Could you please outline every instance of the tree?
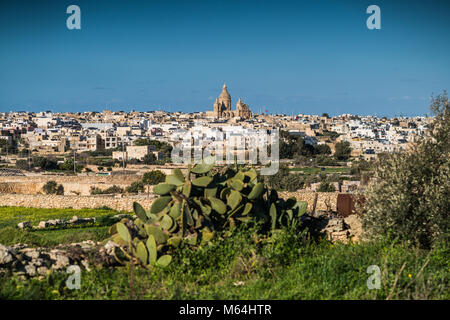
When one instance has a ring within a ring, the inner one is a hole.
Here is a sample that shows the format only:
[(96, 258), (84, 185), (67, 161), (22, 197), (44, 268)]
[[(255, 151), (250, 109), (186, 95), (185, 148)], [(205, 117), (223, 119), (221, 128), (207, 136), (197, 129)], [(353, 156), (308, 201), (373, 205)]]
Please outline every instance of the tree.
[(350, 156), (352, 150), (348, 141), (344, 141), (336, 143), (335, 148), (335, 153), (334, 155), (336, 159), (343, 161), (348, 160)]
[(154, 146), (156, 150), (164, 154), (164, 162), (169, 162), (171, 157), (171, 153), (173, 148), (170, 144), (156, 140), (150, 140), (150, 145)]
[(150, 192), (150, 185), (155, 185), (159, 183), (164, 182), (165, 180), (166, 175), (161, 171), (159, 170), (152, 170), (154, 171), (146, 172), (143, 176), (142, 182), (148, 186), (148, 195)]
[(150, 165), (155, 164), (157, 160), (155, 155), (152, 153), (148, 153), (150, 154), (145, 155), (142, 160), (144, 164)]
[(64, 193), (64, 189), (62, 185), (59, 185), (55, 182), (57, 181), (50, 180), (52, 181), (49, 181), (44, 185), (42, 189), (44, 193), (50, 195), (50, 194), (63, 195)]
[(316, 154), (331, 154), (331, 150), (329, 146), (326, 144), (320, 144), (316, 146), (315, 151)]
[(141, 138), (134, 141), (134, 143), (135, 146), (145, 146), (150, 145), (150, 143), (149, 139)]
[(17, 160), (15, 165), (16, 167), (17, 168), (21, 170), (28, 170), (29, 168), (29, 166), (28, 161), (24, 160)]
[(364, 211), (363, 218), (363, 227), (368, 237), (373, 238), (380, 236), (391, 236), (427, 248), (440, 241), (448, 239), (450, 203), (450, 113), (446, 91), (444, 93), (432, 99), (430, 108), (434, 118), (426, 136), (421, 138), (414, 146), (413, 150), (385, 155), (377, 161), (373, 178), (364, 192), (365, 202), (361, 209)]
[(33, 167), (39, 167), (43, 170), (54, 170), (58, 169), (58, 164), (56, 160), (51, 159), (44, 157), (35, 157), (32, 159), (32, 163)]
[(333, 184), (330, 183), (325, 181), (322, 181), (317, 190), (319, 192), (335, 192), (336, 190)]
[(161, 171), (159, 170), (153, 170), (149, 172), (147, 172), (145, 173), (142, 180), (144, 184), (151, 185), (155, 185), (159, 183), (164, 182), (165, 180), (166, 175)]
[(142, 181), (136, 181), (131, 184), (131, 185), (126, 188), (126, 192), (131, 193), (136, 193), (144, 191), (144, 185)]

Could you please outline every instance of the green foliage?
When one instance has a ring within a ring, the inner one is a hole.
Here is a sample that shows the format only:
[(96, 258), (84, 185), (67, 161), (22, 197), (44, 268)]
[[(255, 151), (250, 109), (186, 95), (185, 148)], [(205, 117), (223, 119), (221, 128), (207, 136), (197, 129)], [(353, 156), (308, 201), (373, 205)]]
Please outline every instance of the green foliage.
[(315, 160), (315, 164), (318, 166), (334, 166), (339, 165), (339, 162), (334, 158), (330, 156), (323, 155), (319, 155)]
[(33, 157), (32, 160), (32, 166), (41, 168), (43, 170), (54, 170), (59, 169), (57, 161), (53, 159), (44, 157)]
[(316, 154), (327, 155), (331, 154), (331, 150), (329, 146), (326, 144), (318, 144), (315, 148), (315, 152)]
[(152, 153), (148, 153), (150, 154), (147, 154), (143, 157), (142, 162), (147, 165), (151, 165), (156, 164), (157, 160), (155, 155)]
[(63, 195), (64, 193), (64, 189), (62, 185), (58, 185), (55, 181), (51, 180), (52, 181), (49, 181), (44, 185), (42, 189), (44, 193), (49, 195), (53, 194), (58, 195)]
[[(134, 203), (134, 210), (137, 217), (136, 221), (124, 220), (111, 230), (111, 239), (121, 245), (122, 253), (117, 253), (116, 260), (122, 263), (129, 261), (148, 267), (156, 264), (162, 266), (169, 265), (171, 258), (166, 254), (179, 246), (202, 246), (210, 242), (218, 232), (243, 224), (259, 226), (261, 232), (283, 228), (297, 229), (300, 225), (300, 216), (306, 212), (306, 203), (298, 202), (293, 198), (286, 200), (279, 198), (276, 190), (268, 190), (264, 183), (258, 181), (258, 175), (254, 169), (227, 169), (224, 173), (212, 172), (214, 164), (209, 162), (203, 162), (190, 169), (186, 177), (178, 170), (174, 170), (173, 174), (166, 176), (165, 182), (154, 186), (154, 192), (160, 196), (152, 204), (148, 212), (138, 204)], [(146, 243), (147, 256), (144, 252), (141, 242)], [(153, 257), (151, 260), (143, 259), (144, 256)], [(156, 243), (156, 255), (153, 243), (153, 238)]]
[(155, 185), (159, 183), (164, 181), (166, 176), (162, 171), (158, 170), (154, 170), (149, 172), (144, 173), (143, 178), (142, 180), (144, 184), (149, 185)]
[(429, 135), (421, 139), (414, 147), (412, 151), (387, 155), (381, 158), (377, 164), (372, 182), (364, 193), (366, 200), (364, 204), (363, 226), (369, 237), (385, 235), (406, 240), (424, 247), (430, 247), (441, 238), (448, 238), (449, 227), (450, 195), (450, 114), (447, 95), (445, 93), (433, 99), (431, 105), (431, 109), (435, 116), (434, 120), (429, 129)]
[(317, 190), (319, 192), (335, 192), (336, 190), (333, 184), (330, 183), (325, 181), (322, 181)]
[[(73, 171), (74, 169), (74, 163), (72, 159), (66, 159), (63, 164), (59, 164), (58, 169), (64, 171)], [(79, 173), (83, 171), (84, 166), (80, 164), (76, 164), (75, 167), (75, 171)]]
[[(393, 244), (385, 241), (330, 245), (326, 242), (313, 243), (302, 233), (282, 231), (277, 234), (276, 241), (270, 242), (260, 238), (256, 243), (254, 236), (256, 229), (241, 229), (231, 236), (215, 240), (201, 249), (189, 247), (174, 252), (172, 263), (165, 268), (134, 268), (134, 287), (130, 289), (128, 268), (94, 268), (89, 272), (84, 272), (81, 280), (82, 290), (69, 290), (65, 285), (68, 275), (64, 272), (54, 272), (40, 279), (23, 280), (20, 276), (0, 275), (0, 300), (25, 299), (89, 300), (106, 299), (110, 300), (129, 299), (132, 290), (136, 299), (169, 300), (197, 299), (202, 300), (220, 299), (231, 300), (309, 299), (318, 300), (334, 300), (377, 299), (384, 300), (391, 295), (391, 299), (448, 300), (450, 296), (448, 291), (449, 247), (445, 246), (428, 251), (413, 249), (400, 243)], [(366, 268), (373, 264), (381, 266), (381, 288), (377, 290), (368, 290)]]
[(150, 143), (149, 139), (143, 138), (141, 138), (134, 141), (134, 143), (135, 146), (146, 146), (150, 144)]
[(281, 159), (296, 159), (300, 157), (311, 157), (317, 155), (327, 154), (331, 154), (331, 150), (329, 146), (325, 144), (317, 144), (316, 146), (306, 143), (304, 138), (300, 136), (292, 135), (287, 131), (281, 131), (279, 151), (279, 155)]
[(281, 166), (276, 174), (274, 175), (264, 177), (264, 181), (268, 184), (268, 186), (279, 191), (286, 190), (292, 192), (296, 191), (304, 187), (304, 177), (298, 174), (293, 173), (293, 174), (290, 173), (290, 169), (284, 166)]
[(17, 169), (24, 170), (28, 170), (30, 168), (29, 163), (27, 160), (17, 160), (15, 164), (15, 166)]
[(334, 155), (337, 160), (339, 160), (344, 161), (349, 159), (350, 158), (351, 150), (350, 143), (347, 141), (342, 141), (335, 144), (335, 153)]
[(91, 187), (90, 189), (90, 193), (91, 195), (106, 194), (114, 194), (123, 193), (124, 191), (123, 189), (115, 185), (111, 186), (106, 189), (100, 189), (96, 187)]
[(126, 192), (131, 193), (136, 193), (143, 192), (144, 190), (144, 183), (141, 181), (136, 181), (131, 184), (131, 185), (126, 188)]

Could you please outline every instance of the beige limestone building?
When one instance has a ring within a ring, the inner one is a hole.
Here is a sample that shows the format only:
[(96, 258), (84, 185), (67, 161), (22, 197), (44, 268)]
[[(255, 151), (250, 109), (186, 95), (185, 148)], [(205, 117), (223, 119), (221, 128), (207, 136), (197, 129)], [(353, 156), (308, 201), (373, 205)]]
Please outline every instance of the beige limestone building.
[(223, 88), (221, 93), (214, 103), (214, 107), (212, 113), (211, 111), (207, 112), (207, 115), (219, 119), (230, 119), (235, 117), (239, 117), (243, 119), (248, 119), (251, 117), (251, 113), (250, 109), (248, 105), (242, 102), (240, 97), (236, 105), (236, 110), (231, 110), (231, 97), (227, 89), (227, 87), (224, 83)]

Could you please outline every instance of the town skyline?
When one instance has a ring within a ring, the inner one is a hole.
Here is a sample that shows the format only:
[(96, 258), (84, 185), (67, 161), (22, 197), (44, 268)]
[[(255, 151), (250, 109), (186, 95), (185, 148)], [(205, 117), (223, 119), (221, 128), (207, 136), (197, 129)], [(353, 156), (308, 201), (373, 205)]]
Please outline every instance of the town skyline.
[[(63, 111), (55, 111), (50, 108), (45, 108), (33, 110), (28, 110), (25, 108), (6, 111), (0, 110), (0, 113), (14, 113), (21, 112), (38, 114), (36, 113), (52, 113), (56, 114), (75, 113), (73, 114), (95, 112), (100, 113), (107, 111), (128, 113), (137, 112), (145, 113), (156, 112), (165, 112), (169, 114), (192, 114), (199, 113), (211, 116), (211, 107), (202, 107), (201, 110), (188, 111), (178, 110), (170, 110), (173, 108), (167, 107), (144, 107), (135, 109), (131, 107), (126, 108), (105, 106), (97, 108), (93, 107), (80, 111), (65, 110)], [(292, 116), (292, 117), (300, 115), (320, 116), (324, 114), (328, 115), (331, 117), (338, 117), (347, 115), (351, 115), (365, 117), (369, 117), (371, 116), (379, 118), (403, 118), (426, 117), (430, 117), (429, 110), (429, 106), (425, 103), (427, 112), (420, 114), (397, 114), (391, 115), (376, 113), (345, 113), (335, 114), (327, 112), (308, 113), (300, 112), (295, 112), (299, 110), (293, 110), (289, 113), (283, 112), (270, 112), (265, 105), (264, 109), (260, 106), (258, 110), (253, 110), (253, 114), (264, 115), (275, 115)], [(223, 87), (225, 91), (228, 89), (225, 81)], [(242, 100), (241, 96), (237, 100), (239, 104)], [(434, 96), (430, 96), (429, 98), (430, 102)], [(213, 101), (212, 96), (207, 100)], [(245, 103), (244, 105), (248, 107)], [(233, 116), (238, 116), (237, 114)]]

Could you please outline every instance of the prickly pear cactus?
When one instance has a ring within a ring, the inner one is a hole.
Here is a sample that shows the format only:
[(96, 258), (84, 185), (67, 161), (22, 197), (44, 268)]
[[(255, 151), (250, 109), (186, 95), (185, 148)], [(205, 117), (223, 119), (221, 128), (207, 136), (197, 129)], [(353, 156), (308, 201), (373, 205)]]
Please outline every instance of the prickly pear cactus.
[(156, 185), (152, 191), (159, 196), (152, 204), (149, 210), (145, 210), (142, 206), (135, 202), (133, 206), (136, 217), (135, 221), (125, 220), (116, 224), (110, 229), (111, 239), (121, 246), (115, 257), (121, 264), (131, 260), (146, 267), (157, 265), (164, 267), (170, 264), (172, 258), (168, 253), (181, 245), (196, 246), (204, 245), (214, 238), (217, 232), (241, 223), (260, 223), (262, 231), (284, 227), (294, 228), (300, 224), (300, 216), (306, 212), (307, 202), (297, 202), (294, 197), (287, 200), (280, 199), (275, 190), (269, 191), (262, 181), (259, 181), (257, 172), (253, 168), (227, 169), (224, 173), (213, 172), (214, 162), (209, 160), (196, 165), (184, 176), (180, 169), (175, 169), (171, 175), (166, 176), (165, 182)]

